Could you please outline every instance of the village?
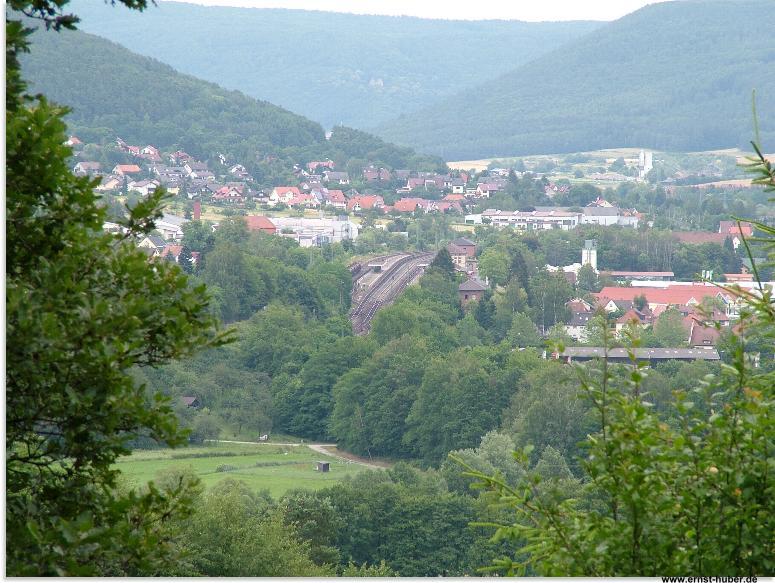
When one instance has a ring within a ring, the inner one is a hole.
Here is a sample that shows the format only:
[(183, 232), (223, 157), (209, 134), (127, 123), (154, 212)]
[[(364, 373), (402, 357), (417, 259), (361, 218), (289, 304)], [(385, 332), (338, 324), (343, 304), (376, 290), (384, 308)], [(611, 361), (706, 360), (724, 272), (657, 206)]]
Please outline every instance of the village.
[[(654, 363), (670, 360), (721, 360), (717, 348), (725, 332), (741, 333), (737, 322), (746, 303), (744, 298), (731, 290), (732, 286), (754, 294), (761, 293), (760, 285), (744, 266), (741, 274), (724, 274), (724, 281), (711, 281), (713, 274), (707, 273), (708, 280), (700, 282), (673, 281), (673, 272), (603, 271), (598, 269), (596, 241), (588, 240), (581, 251), (581, 262), (561, 267), (545, 265), (547, 271), (562, 274), (579, 294), (565, 303), (570, 318), (562, 324), (562, 330), (572, 344), (586, 344), (588, 348), (570, 347), (563, 352), (551, 355), (569, 362), (589, 360), (603, 355), (603, 347), (588, 345), (595, 334), (594, 327), (605, 321), (615, 340), (625, 340), (627, 333), (652, 329), (661, 317), (673, 320), (677, 330), (679, 322), (685, 336), (676, 338), (677, 345), (667, 349), (643, 350), (638, 355), (638, 359)], [(489, 281), (479, 278), (476, 242), (462, 237), (451, 242), (446, 248), (457, 271), (466, 275), (466, 280), (457, 287), (461, 305), (482, 300), (490, 289)], [(590, 269), (603, 280), (610, 282), (597, 292), (586, 293), (578, 286), (580, 269)], [(738, 227), (737, 237), (751, 236), (753, 230), (749, 224)], [(775, 289), (775, 282), (761, 282), (765, 289)], [(626, 362), (629, 358), (625, 351), (620, 356)], [(549, 330), (540, 331), (542, 336), (548, 336)], [(733, 230), (727, 223), (721, 227)]]
[[(482, 298), (491, 287), (486, 277), (480, 279), (476, 243), (469, 238), (478, 225), (512, 229), (519, 232), (570, 231), (586, 225), (637, 229), (651, 226), (653, 220), (635, 209), (618, 208), (600, 196), (583, 206), (535, 206), (528, 210), (511, 211), (487, 208), (488, 200), (507, 189), (516, 174), (513, 169), (495, 168), (478, 171), (453, 170), (445, 174), (404, 170), (368, 165), (355, 177), (338, 169), (332, 160), (313, 161), (293, 167), (296, 184), (260, 189), (243, 164), (229, 162), (221, 155), (216, 165), (208, 165), (180, 150), (165, 154), (153, 146), (132, 146), (117, 138), (116, 148), (136, 161), (104, 170), (98, 162), (78, 161), (73, 168), (75, 175), (99, 177), (101, 183), (94, 189), (102, 195), (146, 196), (161, 187), (191, 209), (182, 216), (167, 212), (156, 223), (156, 231), (137, 242), (150, 259), (170, 260), (195, 270), (200, 253), (188, 250), (183, 239), (186, 222), (203, 220), (203, 206), (211, 216), (231, 216), (230, 208), (243, 218), (248, 231), (289, 238), (306, 248), (357, 240), (365, 227), (364, 217), (371, 217), (370, 227), (384, 230), (385, 222), (373, 218), (406, 216), (414, 218), (429, 214), (451, 214), (463, 235), (446, 246), (457, 272), (465, 277), (458, 289), (462, 306)], [(733, 284), (751, 287), (753, 276), (744, 266), (739, 273), (722, 274), (724, 283), (714, 283), (710, 272), (705, 282), (676, 281), (673, 272), (598, 270), (596, 241), (586, 241), (579, 263), (562, 266), (545, 265), (547, 272), (561, 273), (575, 289), (581, 268), (590, 268), (607, 284), (595, 293), (577, 296), (566, 303), (569, 314), (563, 330), (576, 344), (589, 341), (590, 323), (596, 314), (607, 313), (613, 333), (621, 336), (628, 327), (650, 328), (667, 309), (679, 313), (686, 332), (683, 348), (715, 350), (721, 334), (739, 315), (740, 301), (719, 286)], [(754, 233), (751, 224), (721, 221), (717, 231), (674, 231), (675, 241), (691, 245), (730, 243), (735, 250)], [(651, 154), (640, 152), (637, 169), (621, 179), (640, 180), (654, 167)], [(568, 186), (544, 180), (544, 191), (549, 199), (568, 193)], [(84, 145), (73, 135), (67, 144), (77, 150)], [(103, 226), (106, 231), (120, 230), (119, 223), (109, 222)], [(213, 232), (218, 229), (220, 220), (209, 220)], [(250, 209), (262, 209), (266, 214), (251, 214)], [(596, 179), (612, 180), (611, 173)], [(533, 176), (526, 169), (521, 175)]]
[[(487, 207), (491, 198), (508, 190), (510, 182), (523, 177), (538, 180), (540, 173), (501, 168), (479, 171), (452, 170), (444, 174), (390, 168), (368, 164), (353, 178), (347, 171), (339, 171), (332, 160), (313, 161), (293, 167), (294, 184), (260, 187), (243, 164), (230, 162), (220, 154), (215, 165), (200, 161), (183, 151), (164, 153), (152, 145), (134, 146), (117, 137), (111, 148), (133, 163), (119, 163), (110, 168), (88, 158), (86, 145), (75, 135), (66, 142), (75, 152), (74, 175), (100, 178), (94, 191), (105, 197), (147, 196), (160, 187), (189, 208), (184, 217), (168, 214), (157, 228), (165, 240), (177, 241), (182, 237), (181, 224), (186, 219), (200, 219), (203, 205), (213, 213), (245, 215), (249, 229), (291, 237), (304, 247), (357, 239), (362, 222), (356, 218), (370, 213), (374, 217), (419, 216), (426, 214), (448, 214), (464, 225), (489, 225), (527, 230), (558, 229), (569, 230), (583, 224), (618, 225), (637, 228), (644, 216), (635, 209), (621, 209), (600, 198), (582, 208), (563, 206), (536, 206), (524, 211), (509, 212)], [(567, 193), (570, 186), (543, 179), (542, 188), (547, 200)], [(267, 216), (250, 213), (251, 209), (263, 209)], [(377, 221), (376, 228), (384, 228), (384, 223)]]

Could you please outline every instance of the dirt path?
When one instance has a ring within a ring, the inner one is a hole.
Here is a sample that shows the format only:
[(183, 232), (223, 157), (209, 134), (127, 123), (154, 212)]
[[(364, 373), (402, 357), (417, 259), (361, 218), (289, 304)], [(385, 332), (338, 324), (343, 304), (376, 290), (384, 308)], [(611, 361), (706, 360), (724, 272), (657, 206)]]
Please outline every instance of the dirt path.
[(370, 460), (355, 455), (350, 453), (341, 451), (336, 449), (336, 444), (316, 443), (283, 443), (267, 441), (260, 442), (244, 441), (222, 440), (204, 440), (210, 442), (234, 444), (264, 445), (287, 446), (294, 447), (305, 446), (316, 452), (326, 456), (335, 458), (348, 463), (352, 463), (375, 469), (386, 469), (392, 467), (391, 463), (382, 461)]
[(262, 445), (288, 446), (297, 447), (295, 446), (306, 445), (301, 443), (285, 443), (266, 441), (259, 442), (249, 441), (216, 440), (206, 439), (203, 441), (208, 442), (220, 443), (237, 444)]
[(335, 444), (307, 444), (310, 449), (321, 454), (339, 459), (348, 463), (353, 463), (374, 469), (388, 469), (392, 464), (380, 461), (370, 460), (345, 452), (337, 450)]

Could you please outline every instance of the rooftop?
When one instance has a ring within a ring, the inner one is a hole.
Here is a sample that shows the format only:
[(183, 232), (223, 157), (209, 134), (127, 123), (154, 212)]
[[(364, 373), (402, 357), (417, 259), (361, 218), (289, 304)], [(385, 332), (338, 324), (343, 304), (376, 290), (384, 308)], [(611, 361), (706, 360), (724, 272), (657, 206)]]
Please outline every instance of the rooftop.
[(485, 291), (487, 288), (483, 283), (473, 279), (470, 279), (465, 282), (461, 284), (458, 289), (460, 291)]
[[(632, 351), (637, 360), (649, 360), (653, 359), (664, 360), (672, 359), (679, 360), (721, 360), (717, 350), (701, 349), (673, 348), (633, 348)], [(602, 358), (605, 354), (605, 347), (568, 347), (559, 355), (563, 357), (582, 358)], [(612, 348), (608, 350), (608, 358), (621, 359), (629, 359), (628, 349), (622, 348)]]

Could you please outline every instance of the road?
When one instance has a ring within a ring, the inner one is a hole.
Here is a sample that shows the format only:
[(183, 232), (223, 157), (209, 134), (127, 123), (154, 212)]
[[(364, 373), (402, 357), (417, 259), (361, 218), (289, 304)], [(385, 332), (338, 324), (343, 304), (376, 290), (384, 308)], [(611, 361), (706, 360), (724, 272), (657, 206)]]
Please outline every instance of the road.
[(403, 290), (422, 274), (426, 265), (431, 262), (435, 253), (415, 253), (401, 256), (392, 262), (391, 266), (386, 270), (361, 294), (361, 290), (356, 290), (353, 297), (354, 303), (350, 316), (354, 332), (359, 335), (368, 333), (373, 317), (379, 309), (392, 303)]

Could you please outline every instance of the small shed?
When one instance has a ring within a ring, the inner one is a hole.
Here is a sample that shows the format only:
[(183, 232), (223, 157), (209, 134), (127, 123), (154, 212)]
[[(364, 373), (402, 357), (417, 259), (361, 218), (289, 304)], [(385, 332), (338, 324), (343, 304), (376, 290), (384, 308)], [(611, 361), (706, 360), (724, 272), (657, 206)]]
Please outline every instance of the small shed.
[(182, 396), (181, 399), (182, 403), (189, 407), (196, 409), (200, 407), (201, 403), (196, 396)]
[(316, 465), (316, 471), (325, 472), (329, 472), (330, 468), (330, 462), (320, 461), (318, 461)]

